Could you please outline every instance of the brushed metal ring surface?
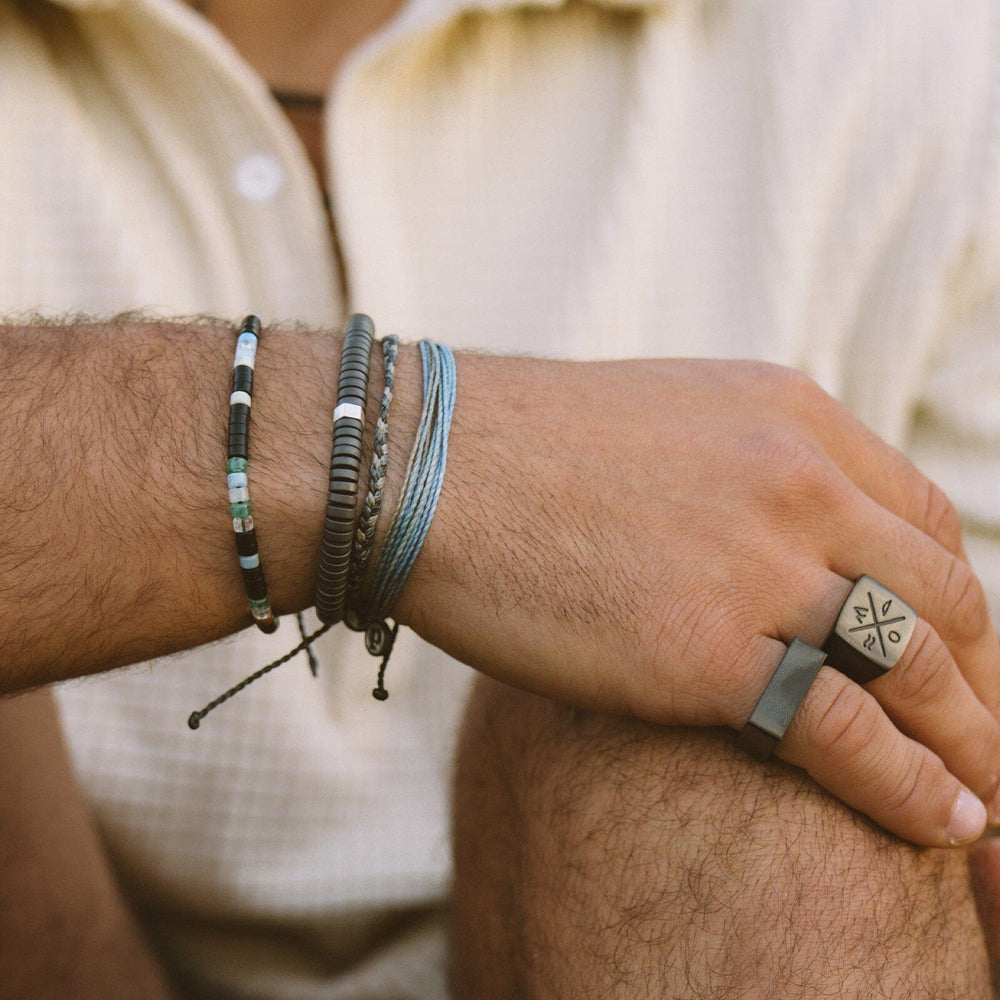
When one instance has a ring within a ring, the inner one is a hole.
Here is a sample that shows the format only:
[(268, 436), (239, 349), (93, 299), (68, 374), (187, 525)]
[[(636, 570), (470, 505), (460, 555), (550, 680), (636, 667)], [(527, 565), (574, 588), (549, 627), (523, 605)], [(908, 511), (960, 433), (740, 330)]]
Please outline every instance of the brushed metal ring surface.
[(781, 740), (815, 679), (826, 658), (825, 652), (796, 637), (789, 646), (737, 739), (738, 745), (759, 760), (767, 759)]
[(830, 664), (858, 684), (866, 684), (892, 669), (903, 655), (913, 634), (918, 618), (914, 609), (887, 588), (869, 576), (862, 576), (854, 585), (823, 648), (828, 655)]

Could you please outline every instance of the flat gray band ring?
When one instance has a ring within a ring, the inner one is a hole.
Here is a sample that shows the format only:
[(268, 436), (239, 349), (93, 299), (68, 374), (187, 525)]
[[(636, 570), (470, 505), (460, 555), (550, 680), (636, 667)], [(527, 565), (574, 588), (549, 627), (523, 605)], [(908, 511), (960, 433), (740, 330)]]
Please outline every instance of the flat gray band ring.
[(738, 745), (759, 760), (767, 759), (780, 741), (809, 690), (826, 658), (825, 652), (796, 637), (789, 646), (737, 739)]
[(877, 581), (867, 575), (858, 579), (843, 606), (833, 630), (823, 645), (832, 666), (859, 684), (866, 684), (892, 669), (902, 656), (912, 636), (918, 617), (914, 609)]

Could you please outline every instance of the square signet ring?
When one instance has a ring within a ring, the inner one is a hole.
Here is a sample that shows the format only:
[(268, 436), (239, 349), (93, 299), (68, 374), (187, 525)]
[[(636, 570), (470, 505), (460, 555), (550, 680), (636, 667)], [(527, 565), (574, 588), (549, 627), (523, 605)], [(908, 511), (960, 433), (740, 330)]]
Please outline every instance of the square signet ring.
[(831, 665), (859, 684), (866, 684), (892, 669), (902, 656), (912, 636), (918, 617), (914, 609), (888, 589), (869, 576), (863, 576), (858, 579), (843, 606), (831, 633), (823, 645)]

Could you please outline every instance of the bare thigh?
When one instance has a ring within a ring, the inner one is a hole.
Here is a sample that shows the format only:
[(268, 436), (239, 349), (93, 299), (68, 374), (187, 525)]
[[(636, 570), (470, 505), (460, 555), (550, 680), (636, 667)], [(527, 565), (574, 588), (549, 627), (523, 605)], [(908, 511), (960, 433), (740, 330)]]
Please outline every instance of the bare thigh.
[(490, 681), (481, 681), (470, 703), (458, 761), (455, 802), (456, 879), (454, 945), (457, 998), (689, 998), (693, 1000), (776, 998), (992, 998), (985, 938), (978, 922), (965, 853), (916, 849), (886, 834), (832, 799), (801, 773), (778, 762), (760, 765), (733, 749), (731, 733), (657, 728), (635, 721), (578, 712)]
[(77, 1000), (168, 1000), (172, 995), (113, 874), (89, 808), (78, 787), (63, 742), (51, 693), (42, 690), (0, 700), (0, 996), (7, 1000), (36, 1000), (56, 997)]

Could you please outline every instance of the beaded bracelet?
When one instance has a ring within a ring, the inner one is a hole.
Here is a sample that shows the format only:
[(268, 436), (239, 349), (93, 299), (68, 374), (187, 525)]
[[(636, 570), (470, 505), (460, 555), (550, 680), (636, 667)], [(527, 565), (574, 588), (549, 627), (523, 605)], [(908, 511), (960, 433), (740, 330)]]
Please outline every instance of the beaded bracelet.
[(259, 555), (248, 486), (248, 449), (255, 357), (261, 331), (260, 319), (253, 314), (243, 320), (237, 335), (229, 413), (227, 479), (231, 518), (235, 535), (237, 552), (253, 620), (261, 632), (272, 633), (279, 627), (270, 605), (265, 578)]
[(354, 314), (348, 320), (342, 347), (334, 421), (333, 447), (331, 456), (327, 505), (315, 598), (316, 613), (323, 624), (333, 624), (343, 619), (354, 535), (371, 352), (374, 340), (374, 325), (368, 315)]

